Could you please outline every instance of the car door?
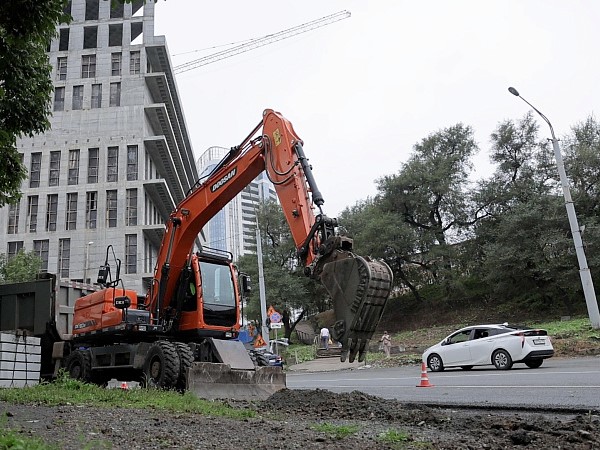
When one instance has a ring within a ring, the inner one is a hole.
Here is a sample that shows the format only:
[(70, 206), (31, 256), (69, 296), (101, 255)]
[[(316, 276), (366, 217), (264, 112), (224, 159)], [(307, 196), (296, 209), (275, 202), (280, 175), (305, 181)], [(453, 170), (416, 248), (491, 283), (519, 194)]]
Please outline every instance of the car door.
[(456, 366), (470, 364), (471, 355), (470, 357), (469, 341), (472, 330), (470, 329), (456, 332), (446, 340), (441, 357), (445, 366)]
[(470, 354), (471, 356), (472, 365), (480, 365), (491, 364), (491, 356), (494, 345), (494, 341), (491, 335), (490, 329), (485, 327), (477, 327), (472, 334), (472, 339), (469, 343)]

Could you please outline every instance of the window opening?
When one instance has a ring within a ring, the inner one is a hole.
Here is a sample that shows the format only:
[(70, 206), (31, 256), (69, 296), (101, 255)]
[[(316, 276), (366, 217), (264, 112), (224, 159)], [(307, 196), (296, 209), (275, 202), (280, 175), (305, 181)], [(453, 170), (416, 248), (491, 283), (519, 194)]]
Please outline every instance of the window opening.
[(106, 217), (107, 227), (117, 227), (117, 190), (110, 190), (106, 192)]
[(58, 198), (58, 194), (51, 194), (47, 196), (47, 202), (46, 225), (46, 231), (56, 231), (57, 215)]
[(40, 183), (41, 164), (42, 154), (41, 152), (39, 153), (32, 153), (31, 156), (30, 176), (29, 185), (30, 188), (34, 188), (39, 187)]
[(99, 148), (88, 148), (88, 178), (87, 183), (98, 183), (99, 154)]
[(36, 233), (37, 229), (38, 205), (39, 201), (39, 197), (36, 195), (28, 197), (27, 223), (27, 228), (30, 233)]
[(56, 111), (64, 111), (65, 95), (65, 87), (55, 87), (54, 103), (54, 107), (53, 110)]
[(107, 158), (107, 182), (114, 182), (118, 181), (118, 155), (119, 147), (108, 147)]

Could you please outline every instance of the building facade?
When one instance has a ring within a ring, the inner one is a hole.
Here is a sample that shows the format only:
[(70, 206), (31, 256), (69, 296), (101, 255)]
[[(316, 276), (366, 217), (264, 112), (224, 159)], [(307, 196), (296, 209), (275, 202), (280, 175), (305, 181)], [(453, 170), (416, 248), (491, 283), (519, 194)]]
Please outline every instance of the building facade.
[(150, 284), (167, 217), (199, 177), (164, 36), (154, 36), (154, 2), (137, 1), (113, 7), (111, 0), (72, 0), (68, 6), (73, 22), (60, 25), (48, 52), (55, 87), (50, 131), (33, 137), (19, 140), (17, 146), (29, 175), (22, 186), (22, 198), (18, 204), (4, 207), (0, 213), (0, 251), (11, 257), (20, 250), (33, 251), (43, 259), (43, 270), (54, 273), (62, 279), (95, 281), (99, 267), (108, 259), (114, 280), (116, 259), (121, 260), (121, 274), (125, 287), (143, 292)]
[[(252, 253), (256, 253), (256, 211), (260, 204), (270, 200), (277, 200), (276, 193), (272, 184), (264, 171), (216, 215), (211, 219), (203, 231), (207, 246), (230, 252), (236, 262), (241, 255)], [(218, 147), (210, 147), (197, 159), (197, 166), (201, 177), (208, 175), (221, 159), (228, 153), (229, 149)]]

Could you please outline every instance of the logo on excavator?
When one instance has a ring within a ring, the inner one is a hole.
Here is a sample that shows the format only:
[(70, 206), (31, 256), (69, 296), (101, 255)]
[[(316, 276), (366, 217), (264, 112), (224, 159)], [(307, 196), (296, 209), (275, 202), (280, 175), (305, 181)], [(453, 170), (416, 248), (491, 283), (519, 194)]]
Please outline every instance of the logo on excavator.
[(237, 171), (237, 167), (235, 167), (215, 183), (212, 185), (210, 189), (213, 193), (224, 185), (228, 182), (236, 175)]
[(274, 143), (275, 141), (275, 146), (276, 146), (280, 145), (281, 141), (282, 141), (281, 136), (279, 129), (275, 129), (273, 133)]

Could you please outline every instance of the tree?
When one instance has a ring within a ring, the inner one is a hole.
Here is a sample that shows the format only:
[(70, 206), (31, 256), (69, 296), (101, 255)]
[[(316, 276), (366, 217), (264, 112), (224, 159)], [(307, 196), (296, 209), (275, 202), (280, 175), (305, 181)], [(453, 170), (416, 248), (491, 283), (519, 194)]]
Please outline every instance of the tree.
[(28, 252), (21, 251), (16, 255), (8, 260), (6, 254), (0, 254), (0, 283), (13, 283), (30, 281), (34, 280), (41, 269), (42, 261), (40, 257), (32, 251)]
[(389, 213), (412, 228), (414, 241), (412, 261), (426, 269), (433, 282), (444, 284), (449, 290), (453, 269), (459, 261), (460, 250), (455, 244), (469, 237), (474, 224), (483, 217), (482, 208), (477, 208), (470, 195), (468, 176), (471, 166), (470, 158), (478, 150), (471, 127), (458, 124), (432, 134), (415, 145), (413, 154), (396, 175), (385, 176), (378, 181), (378, 195), (376, 200), (381, 211)]
[(574, 200), (577, 206), (578, 214), (584, 217), (594, 217), (600, 220), (600, 123), (592, 117), (588, 117), (586, 120), (572, 127), (572, 133), (564, 140), (565, 162), (565, 168), (573, 186), (572, 192)]
[(397, 214), (389, 211), (384, 211), (377, 201), (372, 199), (356, 202), (355, 206), (347, 208), (340, 214), (339, 221), (343, 228), (343, 232), (353, 239), (353, 249), (357, 254), (366, 255), (384, 260), (389, 265), (393, 272), (396, 285), (404, 285), (420, 300), (417, 286), (423, 282), (422, 274), (426, 272), (427, 268), (422, 260), (415, 256), (418, 240), (415, 230), (400, 219)]
[[(279, 205), (274, 201), (261, 206), (257, 213), (262, 245), (264, 279), (268, 305), (272, 305), (277, 310), (282, 313), (284, 326), (284, 336), (289, 338), (297, 323), (310, 311), (315, 309), (321, 311), (328, 308), (325, 303), (326, 293), (323, 287), (303, 274), (303, 267), (298, 266), (296, 254), (296, 247), (291, 235), (288, 224)], [(237, 262), (240, 270), (250, 275), (252, 279), (258, 280), (258, 267), (256, 255), (244, 255)], [(250, 294), (246, 312), (247, 317), (257, 319), (260, 323), (260, 307), (258, 289), (254, 289)], [(292, 319), (295, 311), (301, 311), (296, 318)]]
[(530, 113), (518, 122), (508, 121), (500, 123), (492, 135), (492, 160), (499, 165), (492, 178), (483, 183), (479, 195), (485, 199), (488, 217), (477, 225), (476, 232), (477, 272), (489, 287), (490, 293), (500, 302), (517, 299), (524, 307), (534, 305), (538, 310), (554, 306), (557, 299), (562, 300), (568, 313), (572, 312), (573, 299), (572, 286), (577, 285), (577, 265), (572, 249), (572, 241), (562, 198), (558, 185), (556, 168), (553, 162), (549, 145), (538, 140), (538, 128)]
[(68, 0), (12, 0), (0, 2), (0, 207), (20, 199), (20, 185), (27, 175), (16, 147), (16, 139), (24, 135), (30, 137), (49, 128), (50, 103), (53, 86), (50, 76), (51, 69), (46, 52), (52, 38), (56, 34), (56, 24), (69, 19), (63, 12)]

